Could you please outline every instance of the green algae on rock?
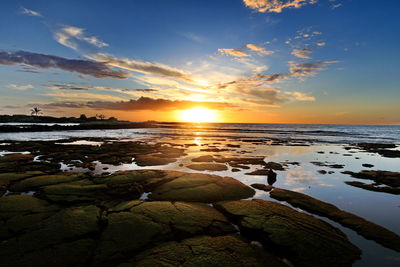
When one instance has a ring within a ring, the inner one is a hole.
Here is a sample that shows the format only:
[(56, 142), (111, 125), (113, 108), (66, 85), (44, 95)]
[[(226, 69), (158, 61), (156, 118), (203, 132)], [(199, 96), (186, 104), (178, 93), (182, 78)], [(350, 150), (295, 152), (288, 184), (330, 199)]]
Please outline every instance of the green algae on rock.
[(222, 177), (214, 175), (195, 173), (182, 173), (182, 175), (168, 182), (161, 184), (154, 189), (149, 196), (150, 199), (157, 200), (183, 201), (204, 202), (208, 203), (225, 200), (235, 200), (252, 197), (255, 193), (253, 189), (234, 179), (229, 177)]
[(236, 231), (228, 221), (225, 216), (206, 204), (162, 201), (148, 202), (136, 201), (120, 205), (114, 209), (111, 209), (107, 216), (107, 227), (101, 235), (101, 241), (96, 253), (95, 262), (102, 262), (117, 261), (142, 249), (158, 242), (191, 237), (195, 235), (222, 235), (232, 233)]
[(259, 199), (255, 200), (225, 201), (214, 204), (217, 209), (230, 218), (241, 228), (241, 233), (258, 239), (267, 247), (287, 255), (289, 259), (297, 266), (351, 266), (353, 262), (359, 258), (361, 253), (359, 249), (349, 242), (345, 235), (339, 230), (322, 221), (303, 213), (298, 212), (293, 209), (281, 204)]
[(312, 213), (326, 217), (343, 225), (352, 229), (367, 239), (370, 239), (386, 247), (400, 252), (400, 237), (394, 233), (381, 226), (377, 225), (351, 213), (341, 210), (332, 204), (321, 201), (304, 194), (283, 189), (274, 188), (270, 195), (274, 199), (286, 201), (292, 205), (300, 208)]
[(160, 244), (160, 245), (145, 251), (133, 258), (131, 262), (123, 264), (120, 266), (135, 266), (139, 267), (150, 266), (182, 266), (193, 267), (203, 266), (214, 267), (220, 266), (239, 267), (247, 266), (258, 267), (268, 266), (275, 267), (287, 266), (282, 261), (259, 248), (251, 245), (234, 236), (220, 236), (216, 237), (204, 236), (181, 240), (180, 242), (174, 241)]

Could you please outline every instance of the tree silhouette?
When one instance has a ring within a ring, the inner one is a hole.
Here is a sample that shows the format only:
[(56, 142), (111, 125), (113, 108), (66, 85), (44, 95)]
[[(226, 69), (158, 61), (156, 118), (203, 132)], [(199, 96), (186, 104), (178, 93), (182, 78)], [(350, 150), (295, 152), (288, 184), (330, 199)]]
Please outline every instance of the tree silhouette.
[(96, 117), (100, 119), (101, 120), (103, 120), (107, 117), (103, 114), (96, 114)]
[(31, 109), (31, 116), (38, 116), (39, 114), (43, 114), (41, 110), (37, 107), (35, 107)]

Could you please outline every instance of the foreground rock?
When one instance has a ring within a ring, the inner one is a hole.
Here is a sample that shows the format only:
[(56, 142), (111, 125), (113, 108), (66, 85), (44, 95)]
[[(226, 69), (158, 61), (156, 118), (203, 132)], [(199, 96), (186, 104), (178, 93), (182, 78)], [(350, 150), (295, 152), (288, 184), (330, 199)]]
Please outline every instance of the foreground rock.
[(98, 247), (94, 261), (96, 265), (112, 265), (112, 263), (121, 261), (125, 258), (133, 255), (144, 248), (151, 246), (160, 242), (187, 238), (197, 235), (222, 235), (232, 233), (236, 231), (222, 214), (206, 204), (161, 201), (153, 202), (133, 201), (127, 203), (121, 204), (111, 210), (107, 215), (107, 226), (100, 237), (101, 241)]
[(124, 266), (183, 266), (199, 266), (206, 266), (210, 267), (225, 266), (234, 267), (255, 266), (288, 266), (277, 258), (269, 254), (257, 247), (252, 246), (233, 236), (226, 236), (214, 237), (204, 236), (183, 240), (180, 242), (170, 242), (162, 244), (154, 248), (147, 250), (140, 254)]
[(264, 200), (253, 200), (249, 201), (243, 200), (241, 201), (229, 201), (216, 203), (215, 207), (223, 213), (235, 221), (241, 229), (241, 233), (261, 241), (265, 247), (275, 249), (277, 253), (286, 254), (295, 266), (351, 266), (354, 261), (359, 258), (361, 253), (359, 249), (350, 243), (342, 232), (326, 223), (311, 216), (303, 213), (298, 212), (284, 205)]
[(94, 239), (90, 238), (100, 231), (99, 219), (100, 211), (96, 206), (87, 206), (61, 209), (42, 200), (38, 200), (31, 196), (8, 196), (0, 198), (0, 212), (2, 220), (0, 250), (1, 266), (64, 266), (79, 265), (83, 266), (88, 260), (90, 255), (89, 251), (93, 249), (95, 245)]
[(149, 196), (150, 199), (159, 200), (181, 201), (204, 202), (210, 203), (223, 200), (237, 200), (251, 197), (256, 193), (253, 189), (234, 179), (229, 177), (222, 177), (214, 175), (203, 174), (195, 173), (191, 174), (185, 173), (182, 175), (168, 182), (162, 184), (156, 187)]
[(332, 204), (321, 201), (304, 194), (283, 189), (274, 188), (270, 195), (274, 199), (286, 201), (294, 206), (315, 214), (326, 217), (352, 229), (367, 239), (370, 239), (386, 247), (400, 252), (400, 237), (394, 233), (381, 226), (377, 225), (351, 213), (341, 210)]

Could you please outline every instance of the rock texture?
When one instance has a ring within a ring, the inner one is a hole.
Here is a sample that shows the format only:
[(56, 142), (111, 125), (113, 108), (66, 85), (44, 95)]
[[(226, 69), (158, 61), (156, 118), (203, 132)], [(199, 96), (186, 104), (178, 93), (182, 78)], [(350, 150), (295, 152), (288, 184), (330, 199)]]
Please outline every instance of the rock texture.
[(394, 233), (381, 226), (377, 225), (351, 213), (341, 210), (332, 204), (321, 201), (304, 194), (283, 189), (274, 188), (270, 195), (273, 198), (286, 201), (294, 206), (315, 214), (326, 217), (354, 230), (359, 234), (368, 239), (370, 239), (386, 247), (400, 252), (400, 237)]
[(354, 261), (359, 258), (361, 253), (359, 249), (350, 243), (342, 232), (326, 223), (311, 216), (303, 213), (298, 212), (284, 205), (264, 200), (253, 200), (249, 201), (244, 200), (240, 201), (229, 201), (216, 203), (215, 207), (235, 221), (241, 229), (241, 233), (259, 239), (267, 247), (278, 250), (278, 252), (288, 255), (289, 259), (293, 262), (295, 266), (351, 266)]

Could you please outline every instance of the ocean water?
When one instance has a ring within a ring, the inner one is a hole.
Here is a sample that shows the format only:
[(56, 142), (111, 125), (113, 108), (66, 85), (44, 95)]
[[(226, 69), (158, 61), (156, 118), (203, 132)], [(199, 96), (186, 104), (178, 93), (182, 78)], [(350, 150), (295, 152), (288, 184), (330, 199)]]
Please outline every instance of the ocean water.
[(159, 123), (157, 128), (135, 129), (95, 130), (60, 131), (48, 132), (37, 132), (31, 133), (27, 132), (17, 133), (0, 133), (0, 140), (54, 140), (72, 137), (104, 137), (124, 139), (129, 138), (152, 137), (165, 137), (172, 136), (183, 139), (196, 137), (200, 136), (206, 138), (227, 138), (235, 140), (246, 138), (254, 138), (267, 140), (274, 138), (287, 141), (302, 142), (345, 144), (364, 142), (389, 143), (400, 144), (400, 125), (330, 125), (308, 124), (277, 124), (213, 123)]
[[(158, 128), (104, 130), (39, 132), (25, 133), (0, 133), (0, 154), (2, 150), (1, 145), (9, 140), (55, 140), (76, 137), (83, 138), (92, 137), (116, 138), (122, 141), (138, 140), (148, 142), (164, 142), (182, 145), (187, 155), (170, 164), (160, 166), (140, 167), (134, 163), (115, 166), (95, 162), (97, 166), (94, 172), (102, 174), (104, 166), (109, 168), (107, 172), (122, 170), (153, 169), (178, 170), (188, 172), (198, 172), (185, 167), (192, 163), (193, 158), (204, 155), (218, 155), (228, 157), (244, 157), (255, 156), (264, 157), (265, 162), (299, 162), (298, 166), (289, 164), (285, 171), (277, 171), (278, 177), (274, 186), (304, 193), (323, 201), (328, 202), (382, 226), (400, 235), (400, 196), (386, 193), (368, 191), (347, 185), (344, 181), (360, 181), (341, 172), (347, 170), (357, 172), (367, 169), (362, 164), (373, 164), (372, 170), (383, 170), (400, 172), (400, 158), (384, 158), (377, 154), (354, 149), (348, 150), (344, 148), (349, 144), (364, 142), (400, 144), (400, 126), (318, 125), (258, 124), (219, 124), (162, 123)], [(355, 245), (363, 250), (362, 259), (356, 262), (354, 266), (400, 266), (400, 253), (385, 248), (371, 240), (367, 240), (353, 231), (325, 218), (320, 218), (341, 229)], [(206, 173), (232, 177), (248, 185), (255, 183), (268, 183), (265, 176), (255, 176), (245, 174), (261, 167), (253, 165), (250, 169), (233, 172), (230, 166), (227, 171), (201, 171)], [(335, 169), (313, 165), (313, 161), (326, 162), (330, 164), (343, 164), (343, 169)], [(254, 197), (273, 201), (266, 192), (258, 190)], [(78, 141), (75, 145), (100, 145), (102, 142)], [(88, 171), (63, 164), (62, 169), (70, 171)], [(229, 150), (216, 152), (206, 152), (201, 150), (209, 147)], [(270, 145), (278, 139), (288, 141), (290, 145)], [(330, 174), (320, 174), (319, 170), (334, 171)], [(233, 144), (240, 147), (234, 148), (227, 146)]]

